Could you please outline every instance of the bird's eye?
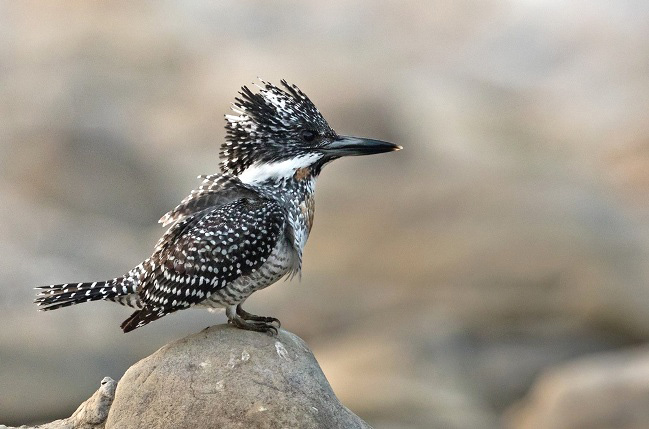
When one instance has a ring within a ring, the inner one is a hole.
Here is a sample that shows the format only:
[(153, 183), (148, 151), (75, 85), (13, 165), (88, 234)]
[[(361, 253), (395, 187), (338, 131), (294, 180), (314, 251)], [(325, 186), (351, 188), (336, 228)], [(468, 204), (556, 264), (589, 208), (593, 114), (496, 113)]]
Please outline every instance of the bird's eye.
[(316, 138), (316, 134), (315, 132), (311, 130), (306, 129), (301, 131), (301, 138), (306, 142), (311, 142)]

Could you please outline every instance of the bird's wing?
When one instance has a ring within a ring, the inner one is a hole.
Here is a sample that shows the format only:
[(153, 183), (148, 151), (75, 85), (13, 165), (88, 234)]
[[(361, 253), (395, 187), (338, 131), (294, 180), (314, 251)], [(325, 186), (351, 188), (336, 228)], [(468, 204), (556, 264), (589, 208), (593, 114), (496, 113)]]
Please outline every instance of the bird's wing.
[(181, 203), (172, 210), (164, 215), (158, 222), (165, 226), (181, 220), (190, 214), (199, 212), (210, 207), (217, 207), (231, 202), (242, 197), (258, 197), (257, 192), (243, 183), (235, 176), (229, 175), (216, 174), (198, 177), (203, 180), (199, 187), (191, 192)]
[(271, 200), (242, 198), (219, 207), (192, 214), (173, 225), (157, 245), (151, 260), (152, 272), (140, 289), (139, 294), (143, 307), (123, 323), (122, 328), (127, 332), (167, 314), (196, 304), (206, 299), (212, 293), (238, 278), (250, 274), (263, 265), (270, 255), (285, 227), (285, 213), (277, 203)]

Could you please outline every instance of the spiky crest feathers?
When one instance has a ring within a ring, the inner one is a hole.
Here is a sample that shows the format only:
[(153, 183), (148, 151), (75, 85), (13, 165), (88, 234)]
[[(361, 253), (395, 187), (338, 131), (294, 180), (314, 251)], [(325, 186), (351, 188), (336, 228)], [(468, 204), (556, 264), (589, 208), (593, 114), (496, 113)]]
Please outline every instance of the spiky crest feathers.
[(299, 133), (305, 129), (315, 130), (322, 135), (335, 136), (335, 133), (309, 98), (295, 85), (288, 84), (285, 80), (281, 80), (282, 88), (273, 85), (260, 79), (262, 85), (254, 84), (260, 90), (256, 93), (246, 86), (242, 87), (232, 106), (235, 115), (226, 115), (226, 140), (221, 147), (220, 154), (221, 161), (220, 166), (223, 173), (238, 175), (252, 165), (284, 160), (305, 154), (305, 147)]

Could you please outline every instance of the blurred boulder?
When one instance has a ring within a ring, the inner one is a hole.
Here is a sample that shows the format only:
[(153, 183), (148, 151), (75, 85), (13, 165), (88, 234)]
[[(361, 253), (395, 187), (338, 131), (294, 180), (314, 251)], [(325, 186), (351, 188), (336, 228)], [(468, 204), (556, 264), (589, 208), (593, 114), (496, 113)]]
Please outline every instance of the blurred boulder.
[(217, 325), (167, 345), (134, 365), (127, 371), (118, 386), (115, 400), (108, 416), (106, 428), (172, 427), (177, 428), (191, 427), (195, 428), (212, 427), (226, 428), (243, 427), (268, 428), (288, 427), (311, 428), (370, 428), (368, 425), (339, 402), (307, 345), (296, 335), (282, 330), (277, 337), (236, 329), (226, 325)]
[(583, 428), (596, 429), (612, 428), (623, 429), (637, 429), (649, 427), (649, 347), (627, 351), (601, 354), (575, 361), (547, 371), (538, 379), (525, 400), (512, 408), (506, 415), (507, 426), (512, 429), (534, 429), (538, 428), (571, 429)]
[[(103, 429), (109, 410), (114, 398), (117, 382), (109, 377), (104, 377), (101, 382), (100, 387), (92, 396), (78, 407), (71, 417), (40, 425), (33, 427), (35, 429)], [(29, 426), (21, 426), (20, 429), (33, 429)], [(3, 425), (0, 425), (0, 429), (11, 429)]]

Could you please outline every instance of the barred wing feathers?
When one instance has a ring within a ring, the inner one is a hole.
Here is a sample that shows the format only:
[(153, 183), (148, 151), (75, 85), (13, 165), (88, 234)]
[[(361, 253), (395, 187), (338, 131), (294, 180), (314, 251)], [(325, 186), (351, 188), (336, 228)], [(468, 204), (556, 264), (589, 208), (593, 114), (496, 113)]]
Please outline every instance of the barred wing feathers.
[(213, 174), (198, 177), (203, 180), (199, 187), (191, 192), (181, 203), (172, 210), (164, 215), (159, 221), (164, 227), (180, 220), (190, 214), (202, 211), (210, 207), (214, 208), (231, 202), (243, 197), (249, 197), (253, 198), (258, 195), (256, 191), (248, 187), (236, 177), (230, 175)]
[(215, 208), (209, 208), (186, 216), (172, 227), (159, 242), (151, 259), (152, 275), (138, 291), (143, 307), (122, 324), (122, 329), (127, 332), (142, 326), (167, 314), (189, 307), (205, 300), (214, 292), (240, 277), (248, 275), (260, 268), (270, 255), (285, 227), (285, 214), (280, 205), (271, 200), (260, 198), (242, 198)]

